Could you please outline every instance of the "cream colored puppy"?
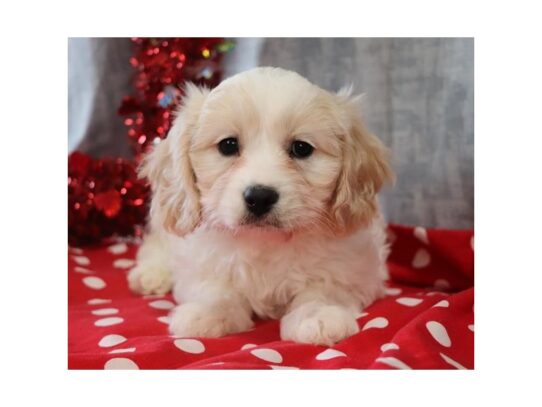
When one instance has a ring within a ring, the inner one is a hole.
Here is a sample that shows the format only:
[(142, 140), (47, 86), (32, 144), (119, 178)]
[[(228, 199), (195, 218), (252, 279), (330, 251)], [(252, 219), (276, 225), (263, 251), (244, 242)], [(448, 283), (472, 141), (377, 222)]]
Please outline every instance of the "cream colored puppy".
[(385, 240), (385, 225), (378, 210), (377, 193), (383, 184), (393, 178), (385, 148), (379, 140), (367, 132), (358, 113), (357, 100), (345, 92), (334, 94), (321, 89), (295, 73), (276, 68), (257, 68), (227, 79), (212, 91), (188, 85), (184, 100), (168, 136), (144, 161), (141, 174), (150, 180), (153, 192), (150, 216), (150, 232), (139, 251), (137, 265), (128, 275), (130, 287), (141, 294), (161, 294), (173, 289), (173, 296), (179, 304), (170, 315), (171, 334), (186, 337), (216, 337), (251, 329), (253, 313), (263, 318), (280, 318), (281, 339), (329, 345), (359, 332), (356, 317), (364, 307), (383, 295), (388, 250)]

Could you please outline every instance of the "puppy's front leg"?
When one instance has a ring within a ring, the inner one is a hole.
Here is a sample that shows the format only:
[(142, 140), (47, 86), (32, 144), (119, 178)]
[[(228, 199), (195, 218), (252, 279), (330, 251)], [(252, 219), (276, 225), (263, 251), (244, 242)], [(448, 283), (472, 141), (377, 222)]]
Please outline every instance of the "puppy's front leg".
[[(185, 337), (219, 337), (229, 334), (245, 331), (253, 327), (252, 311), (247, 301), (241, 296), (232, 292), (230, 288), (217, 285), (212, 286), (208, 283), (195, 295), (177, 294), (180, 290), (174, 287), (174, 295), (177, 301), (182, 303), (171, 311), (169, 330), (173, 335)], [(182, 287), (183, 291), (187, 287)], [(201, 293), (202, 289), (206, 292)]]
[(151, 294), (164, 294), (170, 291), (172, 285), (171, 278), (171, 274), (168, 263), (169, 259), (169, 246), (166, 238), (159, 233), (155, 232), (145, 236), (143, 243), (138, 251), (136, 266), (129, 272), (127, 277), (130, 289), (137, 293), (146, 295)]
[[(281, 339), (299, 342), (330, 346), (339, 341), (360, 332), (356, 319), (357, 310), (353, 299), (350, 307), (327, 298), (323, 289), (314, 288), (304, 291), (295, 297), (286, 314), (281, 320)], [(345, 299), (348, 298), (345, 292)]]

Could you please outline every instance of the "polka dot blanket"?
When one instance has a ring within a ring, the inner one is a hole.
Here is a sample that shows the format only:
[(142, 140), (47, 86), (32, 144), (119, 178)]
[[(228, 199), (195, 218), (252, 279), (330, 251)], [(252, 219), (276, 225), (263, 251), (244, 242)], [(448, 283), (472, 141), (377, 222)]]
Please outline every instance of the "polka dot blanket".
[(373, 304), (357, 317), (361, 332), (330, 347), (282, 341), (279, 334), (279, 322), (272, 320), (258, 321), (254, 330), (220, 338), (178, 338), (170, 336), (167, 329), (168, 312), (175, 305), (171, 296), (137, 296), (128, 290), (125, 273), (133, 266), (137, 245), (121, 243), (89, 248), (68, 248), (68, 321), (69, 325), (68, 364), (70, 369), (365, 369), (474, 369), (474, 242), (472, 231), (430, 230), (392, 225), (389, 229), (392, 252), (389, 259), (390, 278), (386, 297)]

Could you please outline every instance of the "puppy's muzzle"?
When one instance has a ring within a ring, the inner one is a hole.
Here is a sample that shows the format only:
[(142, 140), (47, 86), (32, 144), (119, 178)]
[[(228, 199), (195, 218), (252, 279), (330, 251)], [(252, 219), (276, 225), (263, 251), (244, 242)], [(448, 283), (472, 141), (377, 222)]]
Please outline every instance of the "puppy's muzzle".
[(243, 196), (247, 210), (256, 217), (260, 217), (268, 213), (279, 199), (279, 194), (275, 189), (260, 185), (254, 185), (245, 189)]

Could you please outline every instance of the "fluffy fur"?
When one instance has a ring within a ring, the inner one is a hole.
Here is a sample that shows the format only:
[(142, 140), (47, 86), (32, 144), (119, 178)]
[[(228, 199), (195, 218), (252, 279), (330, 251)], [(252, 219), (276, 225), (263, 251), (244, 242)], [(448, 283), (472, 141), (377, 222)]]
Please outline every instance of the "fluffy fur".
[[(276, 68), (258, 68), (227, 79), (212, 91), (188, 85), (178, 115), (168, 136), (144, 161), (140, 174), (150, 180), (153, 192), (150, 216), (150, 230), (139, 252), (137, 266), (129, 272), (129, 287), (142, 294), (162, 294), (172, 289), (175, 300), (180, 304), (171, 313), (170, 330), (173, 335), (215, 337), (251, 329), (253, 313), (263, 318), (281, 318), (281, 336), (284, 340), (330, 345), (358, 332), (356, 317), (362, 309), (381, 296), (387, 274), (385, 263), (388, 251), (385, 241), (385, 225), (379, 212), (376, 195), (384, 183), (393, 180), (386, 149), (378, 139), (366, 131), (359, 114), (357, 101), (348, 91), (335, 94), (322, 90), (295, 73)], [(248, 218), (243, 196), (245, 188), (256, 184), (274, 187), (281, 196), (269, 214), (256, 222)], [(292, 140), (303, 140), (314, 147), (314, 153), (306, 159), (294, 159), (289, 153)], [(219, 141), (236, 136), (241, 147), (238, 156), (222, 156), (217, 147)]]

